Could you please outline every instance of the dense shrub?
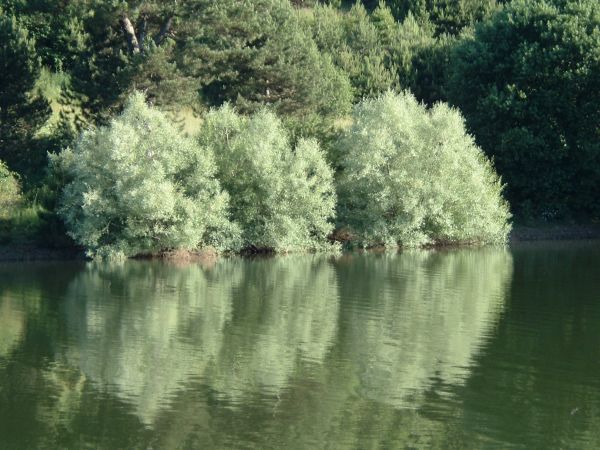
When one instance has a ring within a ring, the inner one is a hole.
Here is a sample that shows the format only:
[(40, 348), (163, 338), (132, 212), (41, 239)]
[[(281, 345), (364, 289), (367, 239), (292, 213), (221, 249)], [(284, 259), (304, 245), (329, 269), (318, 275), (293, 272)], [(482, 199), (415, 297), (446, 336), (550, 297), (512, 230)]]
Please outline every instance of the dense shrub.
[(18, 207), (21, 202), (21, 198), (20, 185), (18, 180), (14, 173), (10, 172), (4, 162), (0, 161), (0, 219), (5, 219), (10, 215), (11, 211)]
[(212, 151), (216, 158), (219, 180), (230, 195), (232, 218), (241, 226), (243, 246), (250, 249), (269, 249), (279, 251), (302, 250), (313, 250), (327, 246), (326, 238), (334, 226), (330, 221), (334, 214), (336, 196), (333, 184), (333, 172), (326, 162), (323, 153), (315, 140), (300, 139), (294, 149), (280, 120), (272, 113), (262, 110), (249, 117), (238, 115), (228, 104), (207, 114), (200, 135), (201, 144)]
[[(9, 170), (4, 162), (0, 161), (0, 244), (12, 243), (13, 244), (28, 244), (35, 241), (40, 235), (42, 223), (40, 216), (42, 209), (39, 205), (27, 202), (23, 195), (19, 176)], [(47, 246), (47, 241), (43, 243)]]
[(508, 206), (501, 196), (502, 186), (490, 163), (465, 131), (463, 119), (459, 112), (441, 103), (428, 110), (409, 93), (396, 94), (389, 92), (376, 99), (364, 101), (355, 107), (352, 125), (338, 144), (343, 170), (340, 179), (340, 224), (349, 227), (361, 245), (368, 246), (382, 244), (388, 245), (417, 246), (435, 242), (493, 242), (505, 240), (508, 232)]
[(234, 245), (227, 237), (234, 238), (236, 231), (227, 218), (228, 196), (222, 192), (214, 176), (216, 169), (211, 153), (201, 148), (194, 140), (185, 138), (163, 114), (147, 106), (142, 95), (138, 93), (129, 99), (123, 112), (107, 126), (84, 132), (73, 149), (51, 158), (55, 170), (63, 170), (70, 179), (64, 190), (60, 211), (71, 236), (93, 256), (134, 255), (176, 248), (190, 249), (207, 244), (223, 247)]
[(517, 214), (550, 219), (573, 216), (600, 216), (600, 199), (598, 192), (600, 181), (600, 4), (597, 0), (531, 1), (516, 0), (476, 28), (474, 35), (459, 46), (451, 59), (453, 71), (448, 91), (450, 100), (464, 112), (469, 127), (486, 153), (493, 157), (498, 170), (508, 184), (507, 195)]

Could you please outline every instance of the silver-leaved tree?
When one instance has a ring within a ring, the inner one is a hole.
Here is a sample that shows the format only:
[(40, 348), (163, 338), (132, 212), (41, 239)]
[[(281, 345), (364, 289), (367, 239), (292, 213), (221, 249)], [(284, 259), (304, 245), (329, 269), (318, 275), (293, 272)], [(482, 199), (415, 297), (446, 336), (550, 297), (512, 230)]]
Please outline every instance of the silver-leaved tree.
[(54, 169), (63, 171), (69, 181), (64, 189), (60, 211), (70, 235), (94, 257), (114, 257), (131, 256), (173, 249), (194, 249), (208, 244), (220, 248), (235, 248), (239, 231), (228, 219), (229, 198), (216, 179), (216, 166), (211, 152), (201, 147), (196, 140), (185, 137), (164, 114), (148, 106), (142, 94), (136, 93), (129, 98), (123, 112), (106, 126), (84, 132), (74, 147), (50, 158)]
[(505, 241), (510, 228), (508, 221), (510, 217), (508, 206), (502, 196), (503, 185), (490, 163), (465, 129), (464, 120), (459, 111), (439, 102), (429, 110), (408, 92), (398, 94), (390, 91), (375, 99), (365, 100), (354, 108), (352, 124), (338, 143), (337, 154), (341, 155), (342, 171), (339, 182), (339, 224), (348, 227), (362, 246), (386, 245), (411, 247), (434, 243), (468, 242), (485, 243)]
[(282, 252), (314, 250), (330, 248), (327, 237), (332, 232), (336, 200), (333, 172), (317, 142), (312, 139), (300, 139), (293, 148), (281, 120), (271, 112), (262, 110), (250, 116), (239, 115), (228, 104), (219, 109), (213, 110), (206, 116), (199, 137), (201, 145), (213, 150), (218, 168), (218, 178), (230, 196), (232, 217), (242, 229), (242, 246), (250, 249), (273, 250)]

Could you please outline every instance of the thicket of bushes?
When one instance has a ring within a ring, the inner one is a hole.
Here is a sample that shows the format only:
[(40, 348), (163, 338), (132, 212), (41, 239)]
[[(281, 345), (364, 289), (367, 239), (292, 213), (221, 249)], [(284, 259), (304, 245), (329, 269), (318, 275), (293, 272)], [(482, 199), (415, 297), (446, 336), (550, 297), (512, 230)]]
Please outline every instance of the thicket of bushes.
[[(106, 126), (84, 132), (73, 148), (51, 157), (53, 170), (66, 180), (59, 209), (71, 237), (93, 256), (110, 257), (132, 256), (174, 249), (194, 249), (211, 245), (222, 251), (257, 250), (287, 251), (332, 249), (328, 239), (334, 228), (336, 197), (333, 171), (315, 139), (299, 139), (293, 148), (283, 124), (273, 113), (264, 110), (247, 117), (239, 114), (229, 105), (208, 112), (196, 140), (184, 136), (162, 112), (148, 106), (139, 92), (129, 99), (122, 114)], [(432, 242), (500, 242), (507, 238), (509, 213), (501, 195), (502, 187), (490, 164), (465, 132), (460, 113), (440, 104), (430, 113), (409, 93), (398, 95), (390, 92), (374, 100), (366, 100), (356, 107), (351, 128), (338, 143), (343, 169), (339, 186), (343, 200), (338, 221), (356, 235), (358, 245), (418, 246)]]
[(10, 211), (18, 207), (22, 201), (20, 185), (16, 175), (8, 169), (5, 163), (0, 160), (0, 219), (4, 219), (9, 216)]
[(89, 256), (109, 257), (132, 256), (174, 249), (194, 249), (211, 245), (218, 250), (271, 250), (276, 251), (315, 250), (331, 247), (326, 238), (332, 232), (336, 197), (332, 170), (326, 162), (324, 154), (315, 139), (299, 140), (293, 150), (283, 124), (273, 113), (261, 111), (249, 117), (240, 115), (227, 105), (207, 115), (197, 140), (185, 137), (163, 113), (146, 105), (142, 94), (136, 92), (128, 101), (123, 112), (107, 126), (84, 132), (74, 147), (51, 156), (52, 170), (67, 182), (62, 192), (59, 211), (73, 240), (87, 249)]
[[(238, 142), (244, 142), (252, 124), (271, 120), (278, 143), (285, 151), (266, 150), (281, 172), (301, 170), (296, 154), (305, 153), (314, 170), (328, 171), (319, 159), (323, 156), (343, 183), (342, 164), (345, 150), (338, 145), (348, 126), (359, 126), (351, 108), (366, 99), (376, 99), (389, 90), (410, 91), (433, 112), (421, 116), (426, 123), (443, 109), (435, 104), (442, 101), (460, 109), (467, 122), (454, 130), (456, 136), (473, 135), (476, 143), (491, 160), (502, 178), (515, 220), (569, 220), (592, 221), (600, 219), (600, 159), (600, 98), (600, 4), (595, 0), (364, 0), (360, 2), (341, 0), (225, 0), (149, 1), (75, 0), (69, 2), (4, 0), (0, 14), (0, 157), (19, 177), (26, 209), (43, 211), (46, 229), (52, 229), (52, 242), (62, 236), (56, 208), (63, 172), (47, 173), (47, 153), (59, 153), (66, 147), (76, 148), (75, 140), (85, 129), (107, 126), (124, 109), (128, 96), (141, 89), (149, 102), (164, 112), (187, 131), (195, 135), (209, 110), (229, 103), (238, 113), (212, 112), (207, 117), (238, 116)], [(240, 215), (225, 234), (215, 238), (211, 232), (198, 239), (227, 247), (265, 245), (278, 249), (313, 248), (331, 228), (333, 195), (321, 194), (327, 207), (307, 206), (318, 215), (308, 219), (281, 202), (303, 203), (278, 186), (279, 198), (262, 202), (262, 209), (295, 225), (269, 230), (255, 218)], [(452, 238), (456, 234), (428, 231), (420, 241)], [(221, 187), (227, 190), (243, 189), (239, 183), (222, 178)], [(242, 210), (231, 192), (228, 214)], [(224, 159), (214, 154), (216, 174), (223, 172)], [(274, 187), (273, 180), (287, 177), (271, 174), (264, 181)], [(251, 186), (262, 178), (255, 167)], [(225, 151), (241, 155), (237, 147), (224, 146)], [(97, 251), (103, 246), (101, 238), (91, 246)], [(221, 144), (203, 142), (217, 152)], [(294, 231), (284, 238), (281, 229), (287, 228)], [(444, 124), (432, 134), (443, 135)], [(306, 184), (311, 177), (298, 176)], [(426, 139), (417, 146), (427, 147)]]

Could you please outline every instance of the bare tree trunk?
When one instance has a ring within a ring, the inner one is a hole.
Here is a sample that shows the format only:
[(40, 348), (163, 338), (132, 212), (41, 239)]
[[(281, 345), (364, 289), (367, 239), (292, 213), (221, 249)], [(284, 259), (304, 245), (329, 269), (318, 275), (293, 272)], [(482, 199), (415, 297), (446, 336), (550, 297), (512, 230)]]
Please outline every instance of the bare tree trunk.
[(165, 40), (169, 33), (171, 29), (173, 20), (173, 17), (169, 17), (163, 25), (160, 30), (158, 34), (154, 38), (156, 45), (159, 45)]
[(147, 16), (143, 15), (141, 19), (141, 23), (139, 29), (139, 43), (140, 51), (143, 53), (145, 49), (145, 40), (147, 33)]
[(135, 54), (140, 53), (140, 46), (138, 40), (136, 36), (134, 27), (128, 17), (124, 16), (121, 20), (122, 29), (125, 35), (130, 53)]

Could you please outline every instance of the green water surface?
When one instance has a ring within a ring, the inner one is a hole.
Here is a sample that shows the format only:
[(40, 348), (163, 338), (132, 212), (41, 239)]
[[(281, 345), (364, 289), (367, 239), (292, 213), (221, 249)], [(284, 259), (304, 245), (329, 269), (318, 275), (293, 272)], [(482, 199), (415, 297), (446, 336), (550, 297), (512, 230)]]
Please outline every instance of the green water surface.
[(0, 449), (229, 449), (564, 448), (600, 448), (600, 242), (562, 242), (513, 247), (330, 256), (286, 256), (256, 259), (226, 258), (207, 264), (131, 261), (115, 264), (87, 263), (17, 263), (0, 265)]

